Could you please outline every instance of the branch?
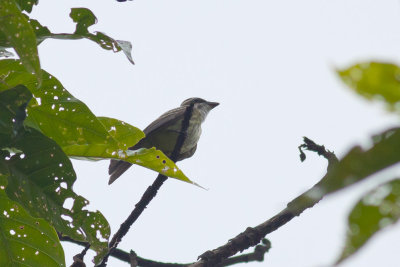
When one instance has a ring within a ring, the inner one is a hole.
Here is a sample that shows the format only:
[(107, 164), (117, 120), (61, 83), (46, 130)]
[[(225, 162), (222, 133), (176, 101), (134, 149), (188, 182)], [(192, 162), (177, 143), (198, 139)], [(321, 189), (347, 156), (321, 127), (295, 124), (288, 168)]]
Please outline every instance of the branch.
[[(276, 230), (300, 214), (307, 209), (312, 207), (320, 201), (323, 196), (316, 187), (319, 183), (287, 204), (287, 207), (271, 218), (255, 227), (248, 227), (246, 230), (230, 240), (224, 245), (210, 251), (208, 251), (199, 256), (199, 261), (189, 266), (190, 267), (204, 267), (217, 266), (225, 259), (229, 258), (237, 253), (257, 244), (268, 234)], [(305, 137), (304, 138), (305, 144), (299, 146), (302, 162), (305, 158), (304, 152), (301, 149), (303, 148), (307, 150), (314, 151), (328, 159), (328, 169), (329, 171), (338, 160), (334, 154), (334, 153), (327, 150), (322, 146), (316, 144), (311, 140)], [(320, 180), (324, 180), (325, 176)]]
[[(147, 188), (139, 202), (136, 204), (134, 209), (125, 221), (121, 225), (118, 231), (114, 235), (112, 239), (109, 244), (109, 251), (104, 257), (99, 267), (105, 267), (109, 256), (118, 245), (122, 239), (126, 234), (135, 221), (137, 220), (144, 210), (155, 196), (160, 188), (167, 179), (168, 177), (164, 175), (159, 174), (156, 179), (151, 186)], [(170, 157), (172, 161), (176, 162), (180, 151), (186, 138), (186, 133), (189, 126), (189, 121), (192, 116), (194, 104), (192, 104), (186, 108), (182, 122), (181, 130), (176, 143), (173, 151)]]
[[(184, 264), (171, 263), (167, 263), (159, 262), (143, 258), (136, 256), (138, 266), (149, 267), (184, 267), (190, 265), (190, 263)], [(117, 248), (113, 250), (113, 252), (109, 255), (111, 256), (125, 262), (130, 263), (131, 261), (131, 253), (129, 253), (120, 249)], [(86, 246), (90, 243), (75, 240), (67, 236), (66, 236), (59, 233), (58, 234), (60, 241), (65, 241), (73, 243), (78, 245), (85, 246)]]
[(317, 152), (320, 157), (321, 155), (328, 160), (328, 171), (339, 161), (335, 154), (331, 151), (324, 149), (326, 148), (322, 145), (318, 145), (313, 141), (306, 137), (303, 137), (304, 143), (298, 147), (300, 152), (300, 158), (302, 162), (306, 159), (306, 155), (303, 151), (303, 149), (315, 152)]
[[(258, 245), (254, 250), (254, 252), (230, 258), (225, 260), (218, 266), (221, 267), (228, 266), (239, 263), (246, 263), (254, 261), (263, 261), (264, 257), (264, 254), (268, 252), (271, 247), (271, 243), (266, 239), (263, 240), (263, 245)], [(194, 263), (185, 263), (181, 264), (177, 263), (168, 263), (160, 262), (143, 258), (136, 255), (137, 266), (146, 267), (187, 267)], [(131, 263), (132, 257), (132, 250), (130, 253), (117, 248), (109, 255), (127, 263)], [(87, 247), (90, 244), (87, 242), (77, 241), (67, 236), (58, 233), (60, 241), (67, 241), (79, 245)]]
[(86, 266), (83, 260), (83, 259), (86, 254), (86, 253), (90, 247), (90, 245), (91, 244), (87, 243), (81, 253), (78, 254), (73, 257), (74, 262), (73, 263), (70, 267), (84, 267)]
[(243, 254), (238, 256), (229, 258), (224, 260), (223, 261), (219, 266), (220, 267), (224, 266), (228, 266), (240, 263), (247, 263), (255, 261), (259, 261), (260, 262), (264, 261), (265, 252), (266, 253), (270, 250), (271, 246), (271, 244), (269, 240), (265, 239), (262, 240), (263, 244), (264, 245), (257, 245), (252, 253)]

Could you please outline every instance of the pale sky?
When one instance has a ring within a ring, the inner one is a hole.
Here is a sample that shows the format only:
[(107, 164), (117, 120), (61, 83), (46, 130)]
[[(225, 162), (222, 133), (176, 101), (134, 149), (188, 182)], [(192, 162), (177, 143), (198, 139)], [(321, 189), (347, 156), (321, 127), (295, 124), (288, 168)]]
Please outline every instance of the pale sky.
[[(32, 15), (54, 32), (73, 32), (74, 25), (68, 15), (71, 7), (89, 7), (98, 18), (98, 24), (90, 29), (103, 32), (114, 38), (132, 42), (135, 66), (131, 65), (122, 53), (114, 54), (87, 40), (74, 41), (46, 40), (39, 48), (42, 68), (55, 76), (76, 97), (85, 102), (95, 115), (118, 118), (142, 129), (164, 112), (179, 105), (186, 98), (196, 96), (221, 103), (209, 115), (203, 126), (203, 133), (194, 156), (178, 164), (188, 177), (210, 190), (206, 190), (172, 179), (168, 180), (119, 246), (126, 251), (133, 250), (141, 257), (168, 262), (192, 262), (205, 251), (220, 246), (249, 226), (255, 226), (276, 214), (291, 200), (317, 182), (326, 172), (326, 160), (308, 152), (306, 162), (300, 162), (297, 148), (306, 136), (334, 151), (340, 158), (355, 144), (369, 145), (369, 136), (394, 125), (399, 118), (385, 111), (383, 105), (366, 101), (352, 92), (341, 83), (334, 70), (360, 61), (373, 60), (400, 62), (400, 2), (393, 0), (291, 0), (277, 1), (255, 0), (149, 1), (139, 0), (123, 3), (110, 0), (104, 1), (41, 0)], [(400, 174), (399, 169), (392, 168), (382, 173), (379, 177), (329, 197), (267, 237), (272, 243), (272, 249), (266, 254), (264, 263), (241, 264), (236, 266), (268, 266), (291, 267), (326, 266), (337, 257), (344, 242), (347, 214), (360, 196), (374, 185)], [(78, 178), (73, 190), (89, 199), (91, 210), (100, 210), (108, 220), (114, 233), (128, 215), (144, 191), (155, 179), (156, 173), (135, 165), (112, 185), (108, 186), (108, 161), (92, 162), (74, 160), (74, 165)], [(368, 266), (398, 266), (398, 240), (400, 229), (396, 226), (380, 233), (357, 255), (342, 265), (347, 267)], [(68, 264), (83, 248), (63, 242)], [(108, 266), (121, 267), (127, 264), (111, 258)], [(89, 263), (92, 252), (85, 259)]]

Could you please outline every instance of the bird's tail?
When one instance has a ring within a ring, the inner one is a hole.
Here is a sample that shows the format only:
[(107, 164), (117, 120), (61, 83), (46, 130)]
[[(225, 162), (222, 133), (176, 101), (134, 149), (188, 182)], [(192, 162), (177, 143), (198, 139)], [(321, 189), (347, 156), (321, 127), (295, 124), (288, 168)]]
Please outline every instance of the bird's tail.
[(124, 161), (118, 160), (111, 160), (109, 167), (109, 172), (110, 176), (108, 185), (112, 183), (126, 171), (132, 164)]

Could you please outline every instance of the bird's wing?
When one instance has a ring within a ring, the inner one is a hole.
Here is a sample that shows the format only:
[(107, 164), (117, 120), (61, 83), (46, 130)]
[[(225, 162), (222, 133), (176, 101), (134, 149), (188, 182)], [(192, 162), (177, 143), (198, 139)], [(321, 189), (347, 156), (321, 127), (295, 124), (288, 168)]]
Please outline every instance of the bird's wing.
[(113, 183), (116, 179), (122, 175), (127, 169), (129, 169), (132, 164), (124, 161), (118, 160), (111, 160), (110, 162), (109, 169), (109, 173), (110, 177), (109, 180), (109, 184)]
[(143, 131), (147, 137), (148, 136), (152, 134), (152, 133), (156, 131), (161, 127), (165, 127), (169, 126), (178, 120), (178, 119), (183, 118), (186, 108), (187, 107), (180, 107), (176, 108), (169, 111), (163, 114), (157, 119), (145, 128)]
[[(168, 127), (179, 119), (183, 118), (186, 107), (179, 107), (166, 112), (163, 114), (156, 120), (144, 129), (143, 132), (145, 133), (146, 137), (141, 140), (134, 146), (129, 148), (134, 150), (143, 147), (143, 144), (147, 141), (146, 139), (154, 133), (161, 127)], [(127, 170), (132, 164), (124, 161), (118, 160), (111, 160), (109, 167), (109, 172), (110, 176), (109, 185), (113, 182)]]

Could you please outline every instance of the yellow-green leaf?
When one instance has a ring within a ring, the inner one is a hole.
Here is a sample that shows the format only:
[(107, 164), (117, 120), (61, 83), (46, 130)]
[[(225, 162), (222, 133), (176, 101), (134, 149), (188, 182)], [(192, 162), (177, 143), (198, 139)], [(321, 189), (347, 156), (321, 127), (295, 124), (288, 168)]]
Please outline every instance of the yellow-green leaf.
[(374, 62), (367, 62), (354, 65), (349, 68), (343, 70), (339, 70), (338, 73), (343, 81), (351, 88), (355, 90), (359, 94), (368, 99), (382, 99), (392, 108), (398, 107), (400, 100), (400, 67), (394, 64)]

